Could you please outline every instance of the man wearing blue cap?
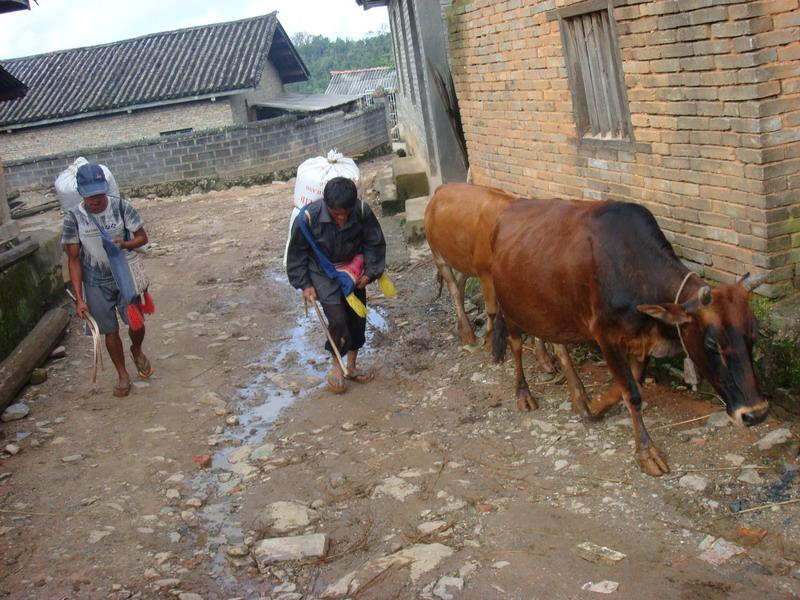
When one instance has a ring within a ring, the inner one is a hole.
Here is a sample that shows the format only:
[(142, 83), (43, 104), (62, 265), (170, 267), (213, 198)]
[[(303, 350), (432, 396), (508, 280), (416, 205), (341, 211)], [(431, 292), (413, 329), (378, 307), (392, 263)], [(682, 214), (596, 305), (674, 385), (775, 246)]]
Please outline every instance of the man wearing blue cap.
[[(84, 320), (88, 313), (94, 318), (105, 337), (106, 346), (118, 374), (118, 381), (113, 390), (114, 397), (124, 397), (130, 393), (131, 381), (125, 366), (124, 348), (120, 337), (117, 312), (127, 325), (126, 307), (114, 280), (98, 226), (102, 227), (120, 248), (130, 251), (147, 243), (148, 239), (140, 216), (130, 203), (123, 199), (108, 196), (108, 183), (101, 165), (89, 163), (81, 166), (76, 175), (77, 191), (84, 200), (65, 214), (62, 237), (62, 242), (67, 252), (70, 278), (77, 303), (76, 312)], [(145, 330), (142, 326), (139, 330), (129, 329), (131, 344), (130, 349), (138, 373), (143, 379), (152, 375), (154, 369), (142, 351)], [(132, 234), (131, 239), (125, 239), (126, 230)]]

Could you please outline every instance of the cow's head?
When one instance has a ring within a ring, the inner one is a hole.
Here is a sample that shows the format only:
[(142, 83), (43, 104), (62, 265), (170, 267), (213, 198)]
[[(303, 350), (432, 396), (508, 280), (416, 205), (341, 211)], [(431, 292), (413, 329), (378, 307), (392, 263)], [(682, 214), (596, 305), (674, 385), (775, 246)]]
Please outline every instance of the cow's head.
[(659, 304), (638, 306), (639, 310), (652, 317), (679, 328), (688, 353), (700, 372), (713, 386), (725, 402), (728, 414), (735, 423), (750, 426), (761, 423), (767, 415), (768, 403), (761, 395), (752, 364), (752, 350), (757, 334), (757, 323), (748, 302), (749, 293), (763, 282), (763, 278), (751, 278), (747, 273), (736, 284), (721, 286), (716, 288), (702, 287), (693, 298), (682, 304)]

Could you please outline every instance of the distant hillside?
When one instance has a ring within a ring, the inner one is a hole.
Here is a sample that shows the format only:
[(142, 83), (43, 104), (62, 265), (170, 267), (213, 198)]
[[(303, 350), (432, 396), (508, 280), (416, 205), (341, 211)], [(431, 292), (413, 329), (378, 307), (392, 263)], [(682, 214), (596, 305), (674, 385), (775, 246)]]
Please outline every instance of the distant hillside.
[(294, 84), (286, 86), (291, 91), (307, 93), (323, 93), (328, 86), (331, 70), (346, 70), (360, 68), (389, 66), (394, 68), (394, 61), (390, 33), (386, 32), (371, 36), (361, 40), (348, 40), (336, 39), (334, 42), (323, 36), (300, 33), (294, 35), (292, 41), (309, 70), (311, 77), (310, 81)]

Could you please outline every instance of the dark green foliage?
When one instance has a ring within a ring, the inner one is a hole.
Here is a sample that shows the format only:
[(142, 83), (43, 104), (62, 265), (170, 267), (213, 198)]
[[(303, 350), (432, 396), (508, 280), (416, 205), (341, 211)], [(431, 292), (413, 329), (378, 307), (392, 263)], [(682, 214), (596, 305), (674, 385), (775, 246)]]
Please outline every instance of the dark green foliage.
[(345, 70), (374, 67), (394, 67), (391, 37), (388, 32), (373, 35), (361, 40), (345, 40), (338, 38), (333, 41), (321, 35), (313, 35), (301, 32), (292, 36), (292, 41), (309, 70), (311, 76), (310, 81), (288, 85), (286, 88), (294, 92), (309, 93), (323, 93), (330, 82), (330, 70)]
[(754, 351), (754, 361), (758, 379), (762, 389), (774, 403), (781, 405), (784, 409), (796, 415), (800, 413), (800, 326), (786, 324), (780, 325), (772, 316), (772, 300), (756, 296), (750, 301), (754, 312), (759, 322), (759, 335)]

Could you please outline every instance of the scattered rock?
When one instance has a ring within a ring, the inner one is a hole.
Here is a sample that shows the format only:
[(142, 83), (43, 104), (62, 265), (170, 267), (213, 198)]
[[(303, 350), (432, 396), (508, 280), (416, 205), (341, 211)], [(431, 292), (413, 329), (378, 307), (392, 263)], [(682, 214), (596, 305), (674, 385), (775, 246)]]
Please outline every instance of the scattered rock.
[(403, 557), (395, 555), (381, 557), (367, 562), (357, 570), (349, 573), (327, 587), (322, 594), (322, 598), (336, 598), (355, 597), (364, 585), (377, 580), (385, 572), (390, 569), (399, 569), (411, 563), (412, 559), (408, 557)]
[(51, 352), (50, 357), (52, 359), (58, 359), (66, 357), (66, 347), (62, 345), (57, 347)]
[(227, 458), (229, 463), (234, 464), (239, 463), (247, 460), (253, 450), (252, 446), (248, 445), (243, 445), (230, 453)]
[(48, 376), (47, 370), (42, 368), (35, 368), (32, 372), (28, 383), (31, 385), (39, 385), (43, 383), (47, 380)]
[(704, 477), (694, 474), (688, 474), (681, 477), (678, 482), (680, 486), (689, 489), (700, 492), (705, 490), (708, 484), (708, 480)]
[(792, 437), (791, 431), (785, 427), (771, 431), (757, 442), (755, 444), (759, 449), (764, 451), (772, 448), (775, 446), (783, 443), (789, 441)]
[(737, 480), (753, 485), (758, 485), (762, 483), (763, 479), (760, 475), (756, 469), (750, 469), (744, 468), (742, 473), (737, 479)]
[(562, 459), (560, 460), (556, 460), (554, 464), (554, 471), (558, 472), (559, 471), (565, 468), (569, 465), (568, 461)]
[(731, 421), (725, 410), (715, 412), (710, 415), (707, 422), (707, 427), (718, 428), (726, 427), (731, 424)]
[(736, 454), (727, 453), (724, 457), (730, 463), (735, 466), (740, 466), (744, 463), (745, 459), (744, 457)]
[(386, 496), (392, 497), (402, 502), (408, 496), (417, 493), (419, 490), (418, 486), (410, 483), (398, 477), (393, 476), (386, 479), (378, 486), (374, 489), (373, 497)]
[(418, 530), (424, 535), (428, 535), (446, 528), (448, 524), (446, 521), (432, 521), (423, 523), (418, 526)]
[(263, 514), (259, 517), (258, 522), (259, 528), (274, 534), (283, 534), (292, 532), (306, 527), (319, 520), (319, 515), (316, 511), (298, 503), (292, 502), (279, 501), (271, 504), (266, 507)]
[(358, 429), (366, 426), (366, 422), (362, 421), (353, 423), (354, 422), (346, 421), (341, 425), (341, 429), (346, 432), (350, 432), (355, 431)]
[(0, 420), (3, 422), (8, 422), (22, 419), (28, 415), (30, 411), (29, 407), (23, 403), (16, 403), (8, 406), (0, 416)]
[(588, 582), (583, 585), (581, 589), (587, 591), (606, 594), (610, 594), (616, 592), (619, 586), (618, 582), (604, 580), (596, 583)]
[(746, 552), (745, 548), (732, 543), (722, 538), (718, 538), (703, 552), (698, 557), (699, 559), (714, 565), (719, 565), (725, 562), (732, 557)]
[(436, 567), (440, 561), (452, 555), (454, 551), (450, 547), (437, 543), (432, 544), (418, 544), (402, 550), (391, 556), (397, 556), (411, 559), (411, 581), (416, 582), (420, 576)]
[(9, 444), (5, 446), (4, 451), (7, 453), (11, 455), (15, 455), (19, 453), (20, 452), (20, 448), (18, 445), (14, 444)]
[(502, 569), (510, 565), (511, 563), (507, 561), (496, 561), (490, 566), (495, 569)]
[(249, 460), (254, 461), (261, 461), (270, 459), (273, 455), (275, 450), (275, 444), (265, 444), (252, 451), (249, 457)]
[(459, 592), (463, 590), (464, 584), (463, 579), (449, 576), (444, 576), (439, 579), (433, 590), (433, 595), (444, 600), (453, 600), (454, 595), (448, 591), (449, 588), (453, 588)]
[(181, 497), (179, 490), (172, 488), (171, 488), (166, 491), (166, 497), (171, 500), (179, 500)]
[(626, 558), (625, 554), (611, 549), (605, 546), (600, 546), (591, 542), (584, 542), (574, 547), (573, 551), (583, 559), (596, 564), (600, 564), (613, 565)]
[(112, 533), (109, 531), (91, 531), (88, 540), (89, 544), (95, 544), (104, 538), (110, 535)]
[(239, 417), (236, 415), (228, 415), (225, 420), (227, 425), (231, 426), (235, 426), (239, 425)]
[(74, 454), (76, 455), (69, 455), (61, 458), (61, 461), (65, 463), (74, 463), (79, 461), (82, 460), (83, 456), (79, 454)]
[(198, 594), (189, 592), (182, 592), (178, 594), (178, 600), (203, 600), (202, 596)]
[(239, 558), (248, 556), (250, 552), (248, 546), (229, 546), (226, 550), (226, 555)]
[(212, 463), (212, 455), (198, 455), (193, 457), (193, 461), (201, 468), (209, 468)]
[(269, 565), (279, 562), (324, 556), (327, 550), (328, 540), (326, 534), (313, 534), (309, 535), (264, 539), (259, 541), (252, 551), (260, 571), (264, 572)]

